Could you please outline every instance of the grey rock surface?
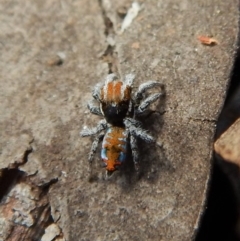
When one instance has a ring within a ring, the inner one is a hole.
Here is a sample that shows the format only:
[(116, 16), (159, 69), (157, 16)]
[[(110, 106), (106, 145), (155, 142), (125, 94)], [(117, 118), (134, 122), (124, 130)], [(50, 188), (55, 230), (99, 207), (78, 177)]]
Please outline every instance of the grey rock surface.
[[(212, 144), (216, 121), (224, 100), (236, 49), (238, 30), (238, 1), (201, 0), (197, 1), (184, 0), (156, 1), (147, 0), (140, 2), (141, 10), (129, 26), (120, 34), (122, 19), (119, 15), (120, 9), (128, 9), (132, 2), (110, 0), (94, 1), (2, 1), (0, 5), (1, 20), (0, 25), (0, 47), (1, 51), (0, 64), (0, 126), (1, 134), (0, 147), (1, 151), (0, 168), (5, 171), (15, 168), (25, 175), (20, 181), (42, 188), (56, 181), (49, 189), (47, 195), (50, 203), (53, 222), (59, 226), (60, 240), (189, 240), (194, 237), (204, 205), (211, 164)], [(80, 138), (79, 132), (85, 125), (94, 126), (100, 118), (90, 115), (86, 107), (87, 101), (91, 99), (91, 88), (106, 76), (109, 71), (116, 71), (122, 76), (132, 72), (137, 76), (135, 87), (147, 80), (157, 80), (165, 85), (166, 96), (155, 108), (157, 112), (146, 119), (145, 126), (156, 138), (161, 145), (151, 146), (142, 144), (141, 164), (143, 173), (139, 179), (135, 172), (117, 173), (109, 180), (105, 180), (105, 172), (101, 167), (100, 158), (98, 152), (90, 174), (87, 159), (92, 140)], [(201, 45), (197, 39), (199, 35), (214, 36), (220, 44), (212, 47)], [(0, 221), (12, 215), (1, 212)], [(6, 205), (4, 197), (1, 206)], [(5, 237), (2, 230), (0, 237)], [(9, 232), (9, 226), (4, 229)]]

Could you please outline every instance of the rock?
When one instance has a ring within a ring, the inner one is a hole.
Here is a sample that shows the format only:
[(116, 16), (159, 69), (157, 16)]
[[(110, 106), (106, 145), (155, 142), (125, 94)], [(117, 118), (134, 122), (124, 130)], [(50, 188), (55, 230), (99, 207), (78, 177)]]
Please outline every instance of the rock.
[(57, 237), (60, 233), (61, 232), (59, 228), (56, 224), (52, 223), (54, 224), (49, 225), (45, 230), (45, 234), (42, 236), (41, 241), (51, 241)]
[[(21, 182), (44, 191), (46, 205), (50, 205), (51, 210), (46, 219), (41, 219), (41, 231), (53, 223), (59, 226), (62, 236), (57, 239), (74, 240), (118, 240), (189, 240), (193, 238), (197, 230), (204, 205), (211, 166), (212, 144), (216, 120), (223, 104), (237, 46), (238, 27), (238, 1), (175, 1), (158, 1), (146, 0), (137, 15), (120, 36), (119, 33), (125, 15), (119, 18), (119, 9), (129, 9), (132, 5), (131, 1), (70, 1), (2, 1), (1, 20), (0, 103), (1, 154), (0, 161), (1, 172), (12, 172), (14, 181), (0, 177), (2, 200)], [(147, 80), (157, 80), (165, 85), (166, 97), (155, 108), (156, 112), (145, 121), (144, 127), (153, 133), (160, 145), (152, 146), (140, 144), (142, 173), (140, 179), (135, 172), (116, 173), (111, 180), (105, 180), (105, 173), (101, 166), (100, 158), (97, 152), (90, 176), (87, 158), (92, 140), (80, 138), (79, 133), (84, 125), (95, 126), (100, 117), (90, 115), (86, 107), (87, 101), (92, 99), (91, 89), (111, 71), (117, 72), (121, 77), (131, 72), (137, 75), (135, 87)], [(219, 44), (211, 47), (202, 45), (196, 38), (201, 35), (215, 37)], [(3, 216), (2, 223), (6, 224), (6, 233), (9, 234), (9, 224)], [(38, 232), (37, 228), (30, 231), (32, 236)], [(19, 229), (26, 228), (20, 225)]]

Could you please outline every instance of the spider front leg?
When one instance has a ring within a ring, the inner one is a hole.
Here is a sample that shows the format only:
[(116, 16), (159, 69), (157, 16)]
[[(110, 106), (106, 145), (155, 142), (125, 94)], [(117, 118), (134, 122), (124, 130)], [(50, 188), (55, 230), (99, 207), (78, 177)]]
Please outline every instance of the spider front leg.
[(92, 102), (89, 102), (87, 106), (89, 110), (91, 113), (96, 115), (103, 116), (102, 112), (101, 111), (99, 106), (95, 106)]
[(145, 92), (150, 89), (158, 86), (163, 87), (163, 85), (156, 81), (149, 81), (145, 83), (144, 83), (139, 86), (138, 90), (135, 94), (134, 96), (134, 100), (137, 102), (139, 102), (143, 99), (144, 95)]
[(153, 94), (148, 97), (140, 103), (140, 104), (135, 111), (136, 116), (137, 115), (140, 115), (144, 113), (148, 108), (150, 104), (151, 104), (161, 97), (164, 94), (162, 93), (157, 93)]
[(150, 104), (151, 104), (161, 97), (163, 95), (163, 91), (162, 91), (159, 93), (152, 94), (145, 99), (144, 99), (146, 91), (152, 88), (159, 86), (163, 89), (163, 85), (158, 82), (154, 81), (149, 81), (145, 83), (140, 85), (138, 91), (135, 93), (134, 97), (134, 101), (136, 104), (137, 107), (134, 114), (139, 115), (143, 114), (146, 111)]

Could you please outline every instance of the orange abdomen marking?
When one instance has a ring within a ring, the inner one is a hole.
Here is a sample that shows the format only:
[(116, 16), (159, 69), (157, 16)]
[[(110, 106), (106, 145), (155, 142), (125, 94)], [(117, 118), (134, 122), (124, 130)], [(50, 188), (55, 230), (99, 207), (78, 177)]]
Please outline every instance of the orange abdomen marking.
[(125, 161), (127, 149), (127, 135), (126, 131), (122, 128), (118, 127), (112, 127), (108, 129), (103, 141), (102, 148), (101, 156), (103, 160), (106, 164), (106, 169), (110, 171), (114, 171), (116, 166), (121, 164), (121, 163)]

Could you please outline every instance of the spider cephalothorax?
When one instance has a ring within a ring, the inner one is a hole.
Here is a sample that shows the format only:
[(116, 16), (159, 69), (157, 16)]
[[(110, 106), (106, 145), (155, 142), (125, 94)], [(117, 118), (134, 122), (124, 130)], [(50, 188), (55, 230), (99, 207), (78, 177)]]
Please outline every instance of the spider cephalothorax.
[(132, 152), (133, 159), (136, 169), (138, 168), (138, 160), (137, 137), (147, 142), (152, 142), (154, 141), (153, 137), (148, 134), (146, 130), (142, 129), (141, 123), (136, 119), (138, 115), (142, 115), (148, 108), (148, 106), (159, 98), (163, 93), (146, 94), (147, 90), (157, 86), (161, 86), (161, 84), (155, 81), (149, 81), (140, 85), (137, 92), (132, 96), (132, 84), (135, 76), (131, 74), (127, 75), (123, 81), (119, 80), (115, 74), (109, 74), (103, 84), (97, 84), (93, 91), (93, 98), (99, 102), (99, 106), (95, 106), (91, 103), (87, 104), (91, 113), (98, 115), (103, 116), (103, 120), (99, 121), (98, 126), (92, 129), (85, 128), (80, 132), (81, 136), (86, 136), (97, 135), (93, 142), (89, 157), (89, 161), (92, 162), (94, 154), (96, 151), (99, 141), (103, 138), (101, 157), (107, 171), (112, 172), (116, 170), (126, 160), (128, 143), (129, 144)]
[(97, 85), (92, 96), (100, 102), (100, 108), (101, 112), (109, 124), (118, 125), (123, 125), (123, 121), (125, 117), (129, 116), (130, 118), (133, 114), (133, 106), (131, 100), (131, 95), (132, 89), (131, 82), (124, 82), (118, 79), (117, 79), (115, 75), (109, 75), (106, 79), (105, 84), (99, 88)]

